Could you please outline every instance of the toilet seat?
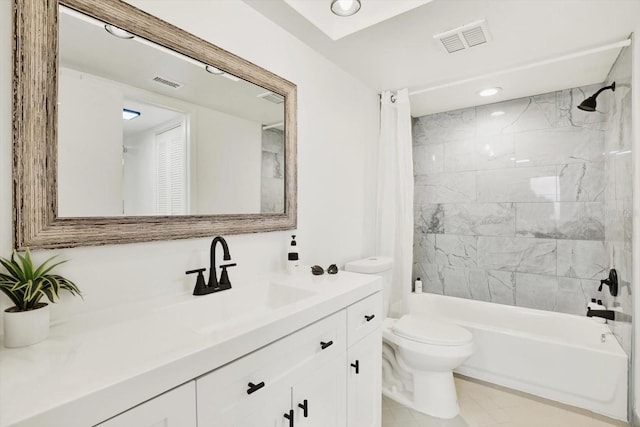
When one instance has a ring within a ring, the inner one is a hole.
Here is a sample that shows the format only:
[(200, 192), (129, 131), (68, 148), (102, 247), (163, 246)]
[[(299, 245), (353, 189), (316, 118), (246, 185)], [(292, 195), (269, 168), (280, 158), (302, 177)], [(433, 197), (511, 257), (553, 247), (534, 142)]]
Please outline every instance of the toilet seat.
[(440, 321), (426, 315), (409, 314), (402, 317), (393, 324), (392, 329), (393, 333), (397, 336), (421, 343), (443, 346), (460, 346), (470, 344), (473, 339), (471, 332), (457, 325)]

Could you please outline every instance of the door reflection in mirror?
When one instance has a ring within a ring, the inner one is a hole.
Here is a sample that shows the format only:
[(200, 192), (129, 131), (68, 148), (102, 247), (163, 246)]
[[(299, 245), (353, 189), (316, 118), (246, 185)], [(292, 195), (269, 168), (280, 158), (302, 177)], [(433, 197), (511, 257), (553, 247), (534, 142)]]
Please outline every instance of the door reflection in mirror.
[(189, 215), (188, 164), (187, 126), (190, 121), (185, 113), (176, 111), (160, 106), (150, 105), (135, 101), (128, 101), (124, 104), (142, 114), (138, 117), (125, 122), (123, 137), (123, 212), (125, 216), (146, 215)]

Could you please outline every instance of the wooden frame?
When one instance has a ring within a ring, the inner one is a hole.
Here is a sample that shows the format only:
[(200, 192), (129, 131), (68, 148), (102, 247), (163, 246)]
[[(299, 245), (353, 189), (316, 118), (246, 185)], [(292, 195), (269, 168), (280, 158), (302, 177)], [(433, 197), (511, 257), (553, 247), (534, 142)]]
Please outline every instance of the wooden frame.
[[(231, 53), (119, 0), (13, 0), (13, 203), (14, 244), (16, 248), (54, 248), (190, 238), (219, 235), (294, 229), (297, 224), (297, 175), (296, 152), (297, 127), (296, 123), (297, 89), (294, 84)], [(262, 214), (63, 218), (57, 217), (57, 92), (58, 70), (58, 7), (59, 3), (100, 20), (109, 23), (188, 56), (222, 69), (285, 97), (285, 210), (283, 214)]]

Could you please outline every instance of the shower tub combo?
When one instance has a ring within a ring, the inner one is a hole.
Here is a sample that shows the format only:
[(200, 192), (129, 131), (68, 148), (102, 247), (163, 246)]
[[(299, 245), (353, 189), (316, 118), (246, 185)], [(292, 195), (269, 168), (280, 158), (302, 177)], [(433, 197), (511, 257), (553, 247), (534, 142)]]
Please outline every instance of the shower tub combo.
[(627, 416), (627, 382), (628, 358), (607, 326), (586, 317), (484, 302), (432, 294), (410, 294), (409, 303), (411, 313), (423, 313), (440, 318), (464, 327), (473, 333), (475, 353), (455, 371), (461, 374), (599, 413), (611, 417), (625, 420)]

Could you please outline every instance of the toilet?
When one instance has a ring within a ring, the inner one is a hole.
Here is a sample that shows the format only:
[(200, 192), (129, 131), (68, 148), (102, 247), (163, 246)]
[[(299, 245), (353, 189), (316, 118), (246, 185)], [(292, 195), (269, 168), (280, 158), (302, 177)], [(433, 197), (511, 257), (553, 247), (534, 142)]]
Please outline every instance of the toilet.
[(383, 312), (386, 317), (382, 325), (383, 345), (383, 370), (382, 374), (383, 394), (410, 408), (434, 417), (446, 419), (453, 418), (459, 414), (453, 371), (473, 353), (473, 336), (468, 330), (439, 318), (423, 314), (406, 314), (398, 319), (388, 318), (389, 310), (393, 260), (387, 257), (371, 257), (364, 259), (350, 262), (345, 265), (345, 270), (358, 273), (380, 275), (383, 279)]

